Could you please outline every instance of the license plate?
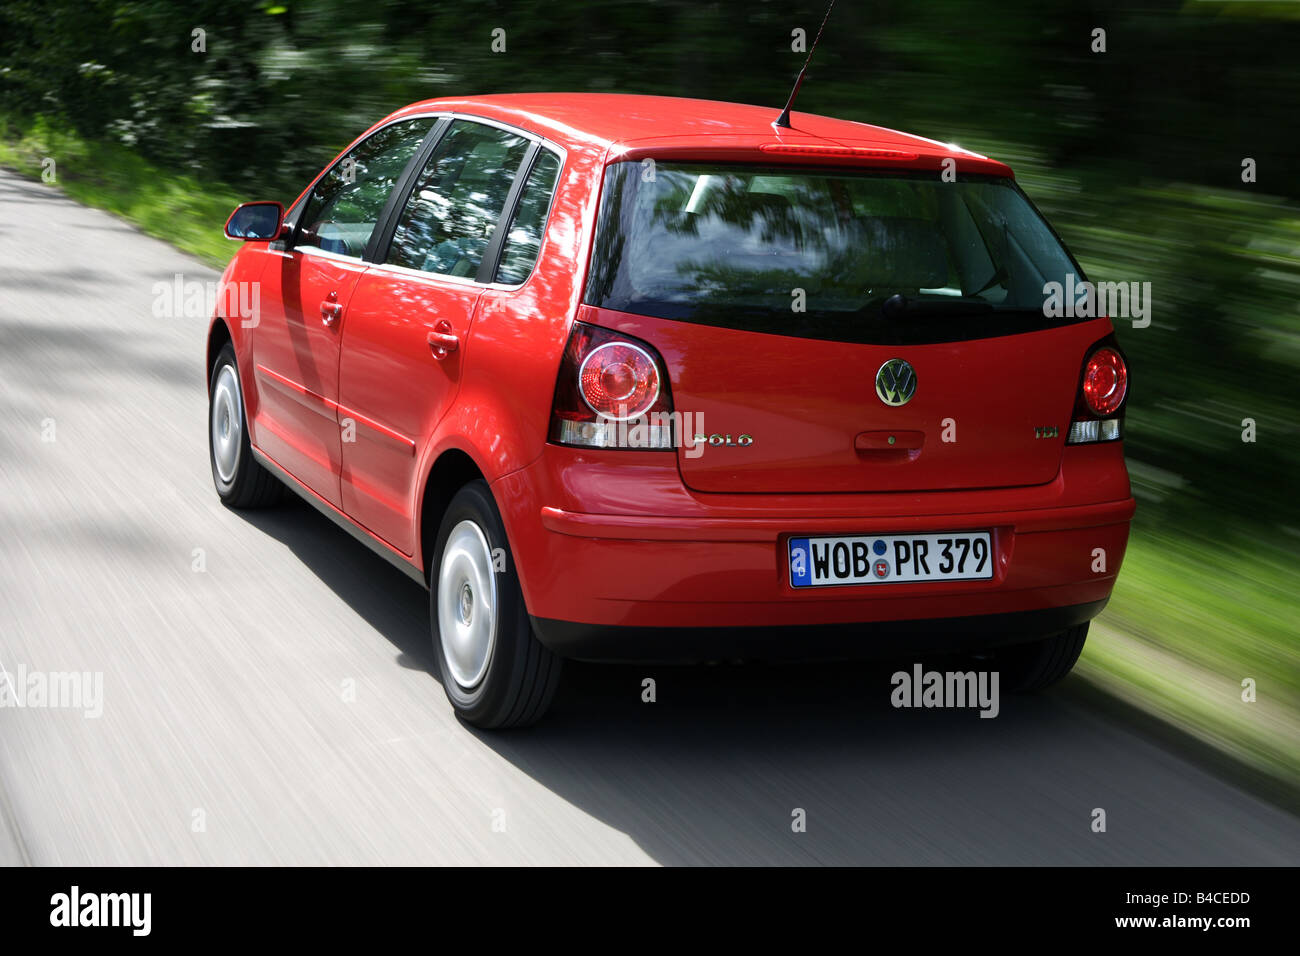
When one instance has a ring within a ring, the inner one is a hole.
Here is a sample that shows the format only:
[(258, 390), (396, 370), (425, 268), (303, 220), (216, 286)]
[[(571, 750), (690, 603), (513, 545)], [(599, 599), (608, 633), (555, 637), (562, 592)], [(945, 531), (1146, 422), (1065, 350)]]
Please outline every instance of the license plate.
[(993, 577), (991, 535), (987, 532), (945, 533), (815, 537), (796, 537), (789, 540), (790, 582), (795, 587), (921, 582), (943, 580), (987, 580)]

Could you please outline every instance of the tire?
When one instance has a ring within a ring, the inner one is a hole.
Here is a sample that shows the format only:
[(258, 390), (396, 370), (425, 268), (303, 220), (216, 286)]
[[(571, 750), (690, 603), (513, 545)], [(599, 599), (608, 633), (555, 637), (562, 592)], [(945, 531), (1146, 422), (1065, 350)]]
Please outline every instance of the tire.
[(250, 445), (241, 384), (233, 346), (227, 343), (220, 352), (213, 368), (209, 384), (209, 440), (210, 464), (215, 487), (222, 502), (229, 507), (243, 509), (264, 507), (278, 503), (282, 498), (284, 485), (253, 458)]
[(996, 659), (1001, 675), (1002, 686), (1009, 691), (1020, 693), (1034, 693), (1056, 684), (1071, 671), (1078, 659), (1086, 640), (1089, 624), (1085, 622), (1048, 638), (1003, 649), (997, 653)]
[(430, 564), (430, 614), (435, 665), (445, 691), (459, 718), (484, 730), (531, 726), (546, 713), (554, 697), (561, 673), (561, 659), (542, 645), (533, 633), (499, 512), (486, 482), (477, 479), (461, 488), (453, 497), (441, 522)]

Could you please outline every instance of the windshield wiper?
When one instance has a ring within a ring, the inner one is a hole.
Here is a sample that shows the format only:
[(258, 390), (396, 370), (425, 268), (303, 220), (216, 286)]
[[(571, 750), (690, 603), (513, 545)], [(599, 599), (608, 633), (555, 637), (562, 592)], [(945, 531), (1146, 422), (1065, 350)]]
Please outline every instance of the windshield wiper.
[(942, 296), (933, 298), (913, 299), (897, 292), (885, 300), (880, 306), (881, 314), (890, 319), (925, 316), (944, 317), (987, 313), (994, 310), (993, 304), (985, 300), (972, 297)]

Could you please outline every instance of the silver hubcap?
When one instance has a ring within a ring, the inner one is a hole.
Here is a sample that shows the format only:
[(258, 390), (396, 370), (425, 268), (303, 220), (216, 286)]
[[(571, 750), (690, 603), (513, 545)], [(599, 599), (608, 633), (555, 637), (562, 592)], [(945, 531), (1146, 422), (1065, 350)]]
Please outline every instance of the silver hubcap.
[(218, 374), (211, 401), (211, 433), (214, 464), (223, 483), (231, 483), (234, 479), (239, 459), (242, 416), (238, 381), (231, 365), (224, 365)]
[(497, 614), (497, 589), (488, 542), (480, 527), (472, 520), (463, 520), (455, 526), (448, 537), (439, 572), (437, 602), (442, 654), (449, 673), (463, 689), (472, 689), (480, 683), (490, 663), (496, 636)]

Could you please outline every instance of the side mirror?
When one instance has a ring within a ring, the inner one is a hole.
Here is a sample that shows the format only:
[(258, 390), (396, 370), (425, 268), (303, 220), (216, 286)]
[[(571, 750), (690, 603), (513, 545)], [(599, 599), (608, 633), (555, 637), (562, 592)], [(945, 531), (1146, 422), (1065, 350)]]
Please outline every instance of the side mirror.
[(284, 230), (283, 226), (284, 208), (280, 202), (245, 202), (235, 209), (225, 224), (225, 234), (227, 238), (245, 241), (272, 241), (283, 237)]

